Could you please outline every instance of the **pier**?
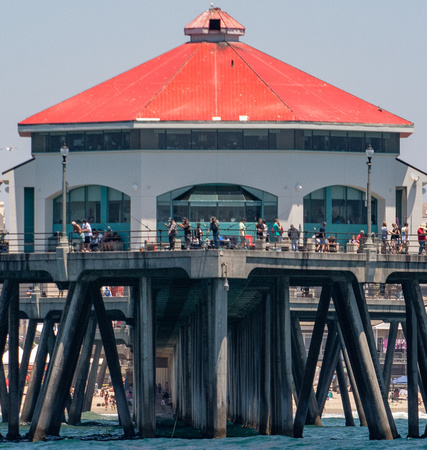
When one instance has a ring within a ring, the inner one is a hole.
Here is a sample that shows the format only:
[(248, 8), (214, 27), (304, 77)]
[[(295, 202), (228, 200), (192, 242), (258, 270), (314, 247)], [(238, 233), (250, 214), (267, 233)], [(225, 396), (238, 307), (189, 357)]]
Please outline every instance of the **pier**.
[[(342, 392), (347, 392), (344, 371), (345, 366), (361, 424), (367, 426), (370, 439), (394, 439), (398, 436), (388, 403), (391, 367), (398, 322), (403, 325), (407, 343), (408, 405), (408, 437), (419, 437), (418, 388), (425, 399), (427, 384), (427, 318), (419, 284), (427, 283), (427, 257), (415, 255), (384, 255), (371, 252), (352, 254), (334, 254), (220, 250), (71, 253), (59, 246), (53, 253), (0, 255), (0, 279), (3, 285), (0, 301), (0, 351), (4, 353), (7, 337), (9, 344), (9, 385), (7, 389), (4, 368), (0, 367), (0, 399), (3, 421), (8, 421), (8, 439), (18, 439), (20, 421), (30, 422), (29, 437), (36, 442), (50, 435), (59, 435), (66, 409), (69, 423), (78, 423), (97, 376), (97, 365), (90, 366), (90, 359), (99, 360), (102, 343), (116, 397), (118, 413), (125, 437), (154, 437), (156, 428), (155, 401), (156, 357), (167, 358), (173, 403), (179, 419), (201, 430), (206, 438), (225, 438), (227, 420), (257, 429), (259, 433), (302, 437), (305, 424), (321, 425), (321, 415), (335, 369)], [(129, 341), (133, 354), (133, 408), (129, 408), (123, 383), (112, 320), (124, 320), (131, 330)], [(68, 289), (67, 298), (44, 298), (19, 300), (19, 285), (23, 283), (56, 283), (60, 289)], [(371, 283), (401, 284), (403, 292), (403, 301), (367, 301), (363, 285)], [(385, 364), (381, 369), (371, 324), (372, 318), (391, 322)], [(31, 346), (37, 322), (44, 322), (37, 358), (31, 376), (25, 401), (20, 409)], [(105, 285), (130, 287), (129, 297), (104, 299), (99, 288)], [(320, 299), (298, 297), (290, 302), (293, 286), (319, 287)], [(30, 319), (21, 364), (18, 360), (19, 318)], [(322, 338), (327, 328), (327, 341), (316, 391), (313, 384)], [(301, 328), (302, 321), (314, 323), (308, 356), (305, 351)], [(348, 396), (342, 395), (347, 426), (354, 426)], [(74, 377), (75, 395), (69, 398)], [(52, 333), (55, 322), (59, 325), (57, 334)], [(95, 342), (96, 327), (100, 335)], [(293, 411), (292, 398), (297, 406)]]

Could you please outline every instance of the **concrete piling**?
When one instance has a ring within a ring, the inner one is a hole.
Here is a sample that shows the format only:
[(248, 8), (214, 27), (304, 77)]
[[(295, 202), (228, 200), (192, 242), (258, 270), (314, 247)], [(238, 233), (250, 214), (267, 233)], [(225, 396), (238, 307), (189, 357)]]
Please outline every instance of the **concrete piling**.
[(19, 345), (19, 283), (15, 281), (12, 281), (10, 302), (9, 303), (9, 389), (9, 394), (8, 398), (9, 402), (9, 417), (7, 438), (10, 440), (14, 440), (20, 437), (19, 430), (20, 397), (19, 394), (19, 355), (18, 351)]
[(99, 365), (99, 361), (102, 348), (102, 342), (97, 342), (95, 346), (94, 354), (93, 355), (88, 378), (87, 383), (84, 400), (82, 412), (86, 412), (91, 410), (91, 408), (95, 386)]
[(334, 284), (334, 292), (333, 299), (338, 318), (353, 369), (355, 373), (357, 382), (368, 424), (371, 439), (377, 440), (386, 439), (393, 439), (393, 436), (385, 408), (377, 376), (357, 303), (353, 288), (352, 283), (338, 282)]
[(124, 436), (128, 438), (134, 436), (134, 430), (131, 419), (121, 374), (119, 359), (111, 320), (109, 320), (101, 294), (99, 286), (92, 284), (90, 290), (94, 306), (99, 329), (101, 336), (115, 395), (117, 405), (117, 409), (122, 427), (124, 432)]
[(355, 426), (354, 419), (352, 413), (349, 395), (347, 386), (347, 382), (344, 371), (343, 366), (343, 362), (340, 354), (339, 356), (338, 361), (336, 368), (337, 377), (338, 381), (345, 418), (345, 422), (346, 426)]
[(30, 379), (21, 413), (21, 421), (25, 423), (32, 420), (33, 415), (41, 388), (41, 385), (45, 369), (48, 352), (48, 342), (50, 337), (53, 332), (53, 320), (50, 319), (45, 320), (40, 338), (36, 357)]
[(74, 392), (68, 418), (68, 423), (71, 425), (75, 425), (80, 422), (83, 405), (85, 390), (89, 369), (93, 343), (96, 327), (96, 318), (92, 315), (89, 320), (89, 322), (84, 339), (81, 353), (76, 371), (76, 380), (74, 388)]
[(391, 380), (391, 372), (393, 363), (395, 346), (397, 335), (399, 322), (395, 321), (390, 323), (390, 327), (388, 337), (388, 341), (385, 359), (382, 376), (384, 381), (384, 388), (386, 392), (389, 392)]
[(351, 388), (359, 419), (360, 426), (367, 426), (367, 422), (366, 418), (361, 401), (359, 392), (354, 374), (345, 344), (340, 325), (337, 322), (337, 333), (340, 340), (341, 349), (349, 378)]
[(322, 287), (321, 294), (316, 315), (306, 366), (300, 392), (298, 405), (293, 426), (294, 433), (294, 437), (303, 438), (303, 430), (306, 419), (315, 373), (327, 317), (329, 306), (331, 299), (332, 285), (328, 283)]

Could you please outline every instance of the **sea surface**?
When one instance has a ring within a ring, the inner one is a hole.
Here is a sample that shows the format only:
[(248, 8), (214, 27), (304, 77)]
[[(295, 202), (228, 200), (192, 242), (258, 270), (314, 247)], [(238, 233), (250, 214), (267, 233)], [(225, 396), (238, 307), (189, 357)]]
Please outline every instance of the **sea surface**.
[[(12, 442), (6, 440), (7, 424), (0, 423), (0, 449), (68, 449), (72, 450), (89, 449), (119, 450), (134, 449), (168, 449), (181, 448), (198, 450), (219, 448), (228, 450), (237, 449), (254, 449), (258, 450), (271, 449), (322, 449), (326, 450), (339, 449), (427, 449), (427, 439), (407, 439), (407, 413), (394, 413), (397, 429), (403, 438), (392, 441), (369, 441), (367, 427), (345, 427), (344, 415), (325, 414), (322, 418), (323, 427), (307, 426), (304, 430), (304, 439), (297, 439), (280, 436), (258, 436), (254, 430), (240, 428), (229, 424), (227, 434), (231, 436), (220, 440), (170, 438), (173, 431), (175, 435), (192, 433), (179, 425), (173, 430), (173, 419), (157, 427), (157, 432), (161, 437), (153, 439), (134, 439), (126, 440), (122, 439), (122, 430), (118, 423), (117, 416), (109, 414), (97, 414), (89, 412), (82, 415), (82, 425), (76, 426), (61, 425), (61, 438), (51, 438), (44, 442), (33, 443), (23, 440)], [(427, 422), (427, 414), (420, 413), (420, 435), (424, 433)], [(21, 433), (23, 437), (29, 426), (21, 426)]]

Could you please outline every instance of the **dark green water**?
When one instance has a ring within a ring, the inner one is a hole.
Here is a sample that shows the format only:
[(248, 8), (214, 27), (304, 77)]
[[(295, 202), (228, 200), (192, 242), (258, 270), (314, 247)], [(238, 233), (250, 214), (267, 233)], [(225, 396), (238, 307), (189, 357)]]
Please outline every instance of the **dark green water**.
[[(14, 443), (7, 441), (4, 437), (7, 433), (7, 424), (0, 423), (0, 432), (4, 438), (0, 440), (0, 449), (10, 448), (21, 449), (50, 449), (111, 449), (117, 450), (150, 448), (155, 449), (183, 448), (190, 449), (254, 449), (258, 450), (291, 448), (320, 449), (330, 450), (335, 449), (427, 449), (427, 439), (409, 439), (403, 438), (393, 441), (369, 441), (367, 428), (358, 426), (354, 427), (345, 427), (343, 416), (326, 416), (322, 419), (324, 427), (306, 427), (304, 431), (304, 439), (296, 439), (279, 436), (258, 436), (253, 430), (241, 429), (230, 424), (227, 431), (230, 437), (220, 440), (170, 438), (172, 431), (171, 422), (158, 426), (158, 433), (161, 437), (154, 439), (139, 439), (125, 440), (121, 439), (122, 430), (118, 424), (117, 417), (112, 415), (100, 415), (92, 413), (84, 413), (81, 426), (69, 426), (64, 424), (61, 428), (61, 439), (50, 439), (46, 442), (32, 443), (24, 440)], [(406, 413), (397, 413), (395, 418), (399, 433), (404, 437), (407, 433), (407, 426)], [(197, 431), (184, 428), (178, 424), (175, 430), (175, 436), (184, 434), (197, 437)], [(420, 435), (424, 432), (427, 421), (427, 414), (420, 414)], [(24, 436), (28, 427), (23, 426), (20, 433)]]

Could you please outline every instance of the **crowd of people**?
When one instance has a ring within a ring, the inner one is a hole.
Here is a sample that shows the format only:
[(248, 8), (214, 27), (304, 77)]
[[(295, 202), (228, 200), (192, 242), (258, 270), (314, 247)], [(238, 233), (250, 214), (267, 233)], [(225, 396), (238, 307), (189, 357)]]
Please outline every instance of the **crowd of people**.
[(116, 249), (117, 243), (121, 242), (121, 238), (117, 232), (113, 232), (109, 229), (104, 232), (102, 229), (92, 229), (90, 223), (85, 219), (83, 219), (81, 227), (75, 220), (71, 222), (73, 229), (73, 233), (77, 234), (80, 246), (78, 251), (82, 252), (105, 251), (112, 251)]
[[(177, 223), (171, 216), (165, 225), (168, 232), (169, 250), (174, 250), (179, 227), (184, 233), (184, 246), (187, 251), (193, 248), (218, 248), (226, 241), (230, 244), (230, 237), (220, 235), (220, 223), (216, 217), (212, 216), (207, 226), (199, 221), (193, 229), (188, 218), (184, 217), (181, 223)], [(117, 232), (113, 232), (109, 229), (104, 232), (100, 229), (92, 229), (91, 225), (84, 219), (81, 226), (76, 221), (72, 222), (73, 232), (78, 235), (81, 252), (105, 251), (114, 251), (121, 239)], [(270, 231), (265, 219), (259, 218), (255, 225), (256, 239), (267, 243), (274, 242), (279, 249), (284, 238), (289, 239), (291, 252), (296, 252), (300, 251), (300, 240), (302, 236), (301, 225), (298, 230), (292, 223), (287, 231), (276, 217)], [(382, 225), (378, 237), (381, 241), (381, 253), (409, 254), (409, 229), (406, 221), (401, 228), (396, 221), (389, 230), (385, 221)], [(338, 251), (338, 241), (334, 235), (326, 236), (326, 222), (322, 222), (319, 228), (312, 237), (312, 241), (315, 245), (314, 251), (321, 253)], [(254, 246), (252, 241), (253, 236), (247, 233), (247, 221), (243, 217), (238, 224), (238, 238), (234, 245), (228, 247), (243, 250)], [(417, 231), (420, 256), (426, 249), (427, 225), (421, 224)], [(362, 229), (357, 236), (353, 235), (348, 242), (362, 249), (367, 240), (367, 233)], [(377, 240), (376, 235), (372, 233), (372, 241)]]
[[(165, 224), (168, 230), (169, 246), (169, 250), (174, 250), (179, 227), (184, 230), (185, 249), (207, 247), (218, 248), (225, 239), (220, 233), (220, 223), (216, 217), (212, 216), (209, 222), (209, 226), (203, 224), (204, 229), (203, 231), (201, 222), (198, 221), (193, 231), (188, 218), (184, 217), (181, 223), (177, 223), (171, 216)], [(275, 243), (281, 243), (283, 237), (287, 235), (291, 241), (292, 251), (298, 252), (298, 244), (301, 232), (292, 225), (286, 233), (277, 218), (275, 220), (271, 230)], [(242, 218), (239, 223), (238, 228), (238, 240), (236, 243), (235, 248), (242, 250), (252, 246), (252, 235), (247, 234), (246, 218)], [(268, 242), (270, 241), (270, 234), (265, 219), (259, 218), (255, 226), (257, 240)], [(212, 242), (207, 238), (211, 232)], [(203, 238), (206, 231), (206, 239)], [(225, 231), (229, 231), (230, 227)]]
[(113, 387), (104, 387), (100, 389), (95, 389), (94, 396), (95, 397), (99, 397), (101, 398), (101, 402), (97, 404), (98, 408), (100, 406), (104, 407), (106, 411), (110, 409), (110, 410), (115, 411), (116, 409), (116, 402), (115, 395)]

